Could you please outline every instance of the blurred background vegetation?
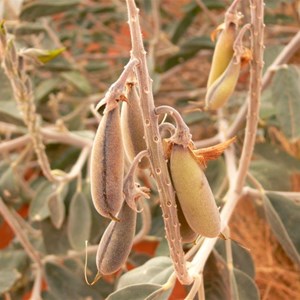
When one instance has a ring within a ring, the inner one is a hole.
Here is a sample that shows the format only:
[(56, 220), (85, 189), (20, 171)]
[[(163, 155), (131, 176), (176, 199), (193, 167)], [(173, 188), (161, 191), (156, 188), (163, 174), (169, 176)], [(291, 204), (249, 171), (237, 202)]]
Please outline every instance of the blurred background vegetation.
[[(33, 48), (51, 50), (65, 48), (61, 55), (45, 64), (38, 64), (29, 59), (25, 61), (26, 72), (32, 81), (36, 108), (41, 118), (41, 126), (56, 133), (53, 138), (45, 137), (46, 151), (52, 169), (70, 171), (82, 149), (80, 144), (66, 144), (57, 138), (61, 133), (70, 132), (84, 143), (91, 143), (99, 120), (92, 107), (101, 99), (108, 88), (119, 76), (130, 55), (130, 41), (125, 0), (75, 0), (7, 0), (0, 2), (0, 18), (5, 20), (6, 27), (18, 50)], [(259, 290), (262, 299), (296, 299), (300, 294), (299, 256), (300, 238), (298, 232), (300, 216), (300, 68), (300, 50), (289, 59), (288, 65), (276, 69), (272, 80), (263, 92), (257, 141), (250, 172), (268, 192), (266, 200), (248, 194), (238, 206), (230, 224), (233, 243), (234, 267), (248, 276), (245, 284), (240, 282), (242, 275), (236, 275), (242, 289)], [(82, 169), (81, 176), (63, 184), (53, 184), (44, 177), (39, 166), (30, 140), (10, 145), (14, 140), (27, 135), (28, 131), (16, 104), (10, 83), (4, 72), (0, 68), (0, 194), (5, 206), (9, 208), (10, 216), (42, 259), (44, 270), (42, 278), (42, 299), (104, 299), (116, 288), (115, 284), (121, 273), (105, 278), (92, 287), (86, 285), (83, 275), (85, 238), (89, 240), (88, 276), (97, 273), (94, 261), (95, 248), (108, 222), (98, 215), (91, 204), (87, 165)], [(194, 141), (202, 140), (214, 136), (218, 130), (216, 113), (198, 111), (204, 98), (214, 44), (210, 39), (210, 34), (217, 25), (223, 23), (224, 11), (231, 1), (223, 0), (179, 0), (142, 0), (136, 2), (141, 9), (141, 22), (151, 75), (153, 79), (156, 105), (167, 104), (178, 109), (191, 129)], [(3, 216), (0, 216), (0, 299), (27, 299), (40, 293), (34, 290), (34, 283), (39, 279), (37, 268)], [(300, 2), (296, 0), (266, 0), (265, 15), (265, 71), (286, 45), (299, 31), (300, 17)], [(157, 195), (154, 190), (149, 203), (152, 215), (152, 228), (143, 241), (135, 245), (129, 259), (128, 269), (140, 266), (154, 256), (168, 256), (168, 251), (164, 235), (161, 213), (157, 204)], [(216, 253), (208, 260), (204, 280), (208, 299), (227, 299), (223, 294), (225, 284), (217, 264), (224, 261), (224, 245), (221, 241), (217, 244)], [(243, 69), (236, 92), (224, 109), (224, 115), (229, 123), (233, 122), (239, 109), (245, 101), (249, 82), (248, 69)], [(226, 187), (224, 159), (220, 159), (209, 164), (207, 175), (215, 194), (221, 199)], [(187, 291), (177, 284), (170, 299), (183, 299)], [(249, 20), (249, 2), (241, 0), (241, 9), (245, 20)], [(244, 133), (243, 128), (238, 132), (237, 157), (240, 153)], [(47, 205), (54, 197), (57, 204), (54, 210)], [(87, 201), (77, 201), (81, 196)], [(146, 282), (152, 278), (141, 278)], [(160, 284), (168, 277), (162, 277)]]

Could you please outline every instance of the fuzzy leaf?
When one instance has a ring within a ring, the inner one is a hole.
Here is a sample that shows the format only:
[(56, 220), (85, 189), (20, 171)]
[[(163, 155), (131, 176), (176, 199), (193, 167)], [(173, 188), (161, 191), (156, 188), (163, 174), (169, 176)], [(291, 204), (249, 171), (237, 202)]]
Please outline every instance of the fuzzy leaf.
[(1, 270), (0, 271), (0, 294), (7, 292), (21, 276), (21, 274), (14, 269), (13, 270), (3, 269)]
[(274, 234), (284, 250), (287, 254), (294, 262), (300, 266), (300, 237), (298, 233), (298, 229), (300, 225), (300, 204), (293, 201), (280, 195), (272, 193), (269, 193), (263, 197), (266, 216), (269, 223)]
[(276, 116), (278, 119), (282, 130), (287, 137), (291, 140), (295, 140), (300, 138), (300, 117), (299, 119), (300, 111), (300, 83), (300, 73), (299, 68), (290, 65), (290, 66), (284, 68), (280, 68), (276, 73), (272, 85), (272, 97), (275, 109), (276, 109)]
[(156, 257), (151, 259), (143, 265), (128, 272), (123, 275), (120, 279), (118, 283), (118, 289), (133, 285), (134, 284), (145, 284), (143, 283), (163, 284), (166, 282), (173, 271), (172, 263), (169, 257), (160, 256), (162, 257)]
[(26, 1), (23, 5), (20, 15), (21, 20), (27, 21), (31, 21), (36, 19), (37, 18), (45, 16), (51, 15), (62, 12), (67, 11), (74, 7), (81, 2), (79, 1), (81, 0), (54, 0), (50, 1), (46, 0), (33, 0), (29, 1)]
[(259, 300), (260, 298), (258, 289), (255, 284), (252, 278), (245, 273), (237, 269), (234, 269), (234, 276), (236, 284), (238, 295), (239, 296), (232, 299), (249, 300)]
[(71, 200), (69, 211), (68, 228), (68, 235), (69, 241), (72, 247), (76, 250), (80, 250), (84, 249), (85, 245), (85, 241), (89, 239), (91, 228), (92, 221), (91, 216), (91, 209), (87, 199), (86, 198), (83, 193), (76, 193)]
[(13, 101), (0, 101), (0, 120), (3, 122), (5, 122), (13, 124), (19, 126), (24, 126), (24, 121), (23, 123), (22, 117), (19, 111), (15, 102)]
[[(146, 284), (139, 284), (131, 285), (121, 289), (119, 289), (115, 292), (109, 295), (106, 299), (107, 300), (115, 300), (126, 299), (143, 300), (147, 299), (147, 297), (161, 289), (161, 285), (153, 284), (148, 284), (144, 283)], [(160, 300), (167, 299), (169, 298), (159, 298)]]
[(46, 279), (49, 289), (55, 298), (55, 299), (74, 300), (74, 299), (83, 300), (88, 298), (100, 300), (103, 299), (99, 293), (92, 287), (89, 286), (84, 282), (83, 277), (79, 277), (66, 267), (59, 265), (55, 263), (48, 262), (45, 266), (45, 271)]
[(89, 94), (91, 92), (92, 88), (88, 80), (78, 72), (74, 72), (76, 71), (72, 72), (65, 72), (61, 74), (62, 77), (73, 85), (80, 91), (85, 94)]

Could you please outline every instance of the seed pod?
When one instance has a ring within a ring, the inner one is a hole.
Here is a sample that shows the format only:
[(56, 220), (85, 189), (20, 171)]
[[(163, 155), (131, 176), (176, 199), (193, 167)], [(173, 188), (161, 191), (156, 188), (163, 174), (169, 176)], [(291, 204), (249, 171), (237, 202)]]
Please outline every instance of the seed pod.
[[(125, 152), (131, 163), (135, 156), (142, 151), (147, 149), (146, 143), (144, 137), (144, 127), (143, 123), (142, 114), (139, 101), (140, 101), (136, 86), (134, 83), (127, 83), (127, 99), (128, 103), (123, 103), (121, 113), (121, 126), (123, 138), (123, 142), (125, 147)], [(143, 169), (147, 168), (149, 165), (149, 160), (144, 157), (139, 164), (139, 167)]]
[(233, 56), (228, 66), (224, 72), (210, 87), (207, 92), (205, 100), (205, 110), (215, 110), (221, 108), (228, 100), (234, 91), (239, 77), (241, 66), (248, 63), (251, 58), (251, 51), (248, 49), (244, 49), (242, 56), (236, 55)]
[(103, 117), (97, 130), (93, 145), (91, 156), (91, 192), (94, 206), (100, 215), (116, 220), (115, 216), (119, 211), (122, 205), (123, 199), (123, 185), (124, 163), (124, 154), (120, 124), (120, 120), (118, 104), (117, 103), (112, 107), (106, 106)]
[(233, 45), (236, 37), (237, 28), (235, 23), (229, 23), (227, 26), (224, 22), (215, 30), (213, 36), (218, 32), (222, 30), (218, 38), (215, 48), (212, 61), (210, 72), (207, 85), (208, 90), (212, 84), (217, 80), (226, 69), (232, 58), (234, 53), (233, 49)]
[(226, 103), (229, 98), (233, 93), (239, 77), (240, 69), (240, 63), (232, 59), (230, 63), (225, 71), (210, 87), (207, 92), (205, 100), (205, 110), (215, 110), (221, 107)]
[(98, 272), (97, 278), (100, 275), (108, 275), (113, 273), (120, 269), (127, 259), (129, 255), (132, 245), (135, 232), (136, 225), (136, 221), (137, 213), (133, 210), (127, 205), (125, 200), (118, 216), (121, 222), (111, 222), (105, 231), (102, 237), (97, 251), (96, 258), (96, 263)]
[(195, 241), (198, 235), (198, 234), (193, 231), (189, 225), (183, 213), (180, 203), (176, 197), (177, 212), (178, 218), (180, 225), (180, 232), (183, 244), (184, 243), (190, 243)]
[(220, 215), (207, 179), (201, 167), (196, 160), (189, 148), (178, 144), (174, 144), (171, 151), (170, 162), (170, 168), (173, 184), (184, 215), (187, 222), (194, 232), (207, 237), (217, 237), (220, 231)]

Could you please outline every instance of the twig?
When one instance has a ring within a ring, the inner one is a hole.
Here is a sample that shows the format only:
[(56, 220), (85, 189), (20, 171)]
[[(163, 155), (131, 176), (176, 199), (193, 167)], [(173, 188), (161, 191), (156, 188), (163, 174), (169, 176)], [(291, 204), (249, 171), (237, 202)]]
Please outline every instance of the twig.
[[(280, 65), (288, 62), (291, 57), (299, 50), (300, 46), (300, 30), (293, 38), (285, 47), (272, 64), (269, 66), (262, 79), (261, 87), (263, 91), (268, 85), (272, 77), (274, 70)], [(227, 133), (227, 138), (230, 138), (236, 135), (238, 131), (242, 128), (247, 114), (248, 106), (248, 98), (245, 104), (241, 108), (238, 113), (233, 123), (230, 127)], [(200, 141), (195, 142), (196, 147), (199, 148), (207, 147), (218, 143), (221, 141), (218, 133), (216, 136)]]
[(187, 272), (186, 263), (181, 245), (181, 240), (178, 219), (176, 209), (175, 197), (166, 163), (164, 158), (162, 144), (159, 137), (158, 118), (155, 114), (155, 110), (152, 89), (152, 81), (149, 75), (146, 58), (146, 52), (144, 48), (139, 21), (138, 11), (134, 0), (126, 0), (128, 12), (129, 25), (131, 34), (132, 50), (132, 56), (138, 59), (139, 63), (136, 67), (136, 71), (141, 99), (141, 105), (145, 128), (145, 138), (151, 161), (152, 173), (156, 181), (160, 198), (160, 202), (163, 213), (163, 217), (165, 224), (166, 234), (169, 246), (171, 256), (177, 277), (182, 284), (190, 284), (193, 280)]
[(30, 300), (42, 300), (41, 293), (42, 281), (42, 277), (43, 273), (42, 269), (38, 268), (36, 271), (35, 279)]
[[(56, 142), (60, 142), (64, 144), (68, 144), (82, 148), (85, 147), (91, 147), (92, 145), (92, 141), (82, 137), (76, 135), (70, 132), (63, 132), (51, 129), (52, 128), (41, 128), (41, 133), (44, 139), (49, 142), (52, 141)], [(31, 138), (29, 134), (14, 139), (9, 141), (2, 142), (0, 145), (0, 153), (12, 151), (18, 148), (23, 147), (31, 141)]]
[(19, 240), (28, 255), (32, 260), (32, 261), (36, 263), (39, 268), (43, 267), (42, 266), (42, 263), (38, 253), (34, 248), (28, 239), (22, 228), (16, 220), (13, 215), (5, 204), (1, 197), (0, 198), (0, 212), (5, 220), (11, 228), (16, 236)]

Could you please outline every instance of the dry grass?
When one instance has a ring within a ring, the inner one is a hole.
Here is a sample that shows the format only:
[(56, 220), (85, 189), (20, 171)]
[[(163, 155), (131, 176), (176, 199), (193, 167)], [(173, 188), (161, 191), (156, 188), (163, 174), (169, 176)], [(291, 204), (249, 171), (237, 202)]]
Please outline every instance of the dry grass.
[(254, 204), (254, 199), (248, 198), (243, 198), (238, 205), (231, 221), (232, 234), (232, 238), (236, 240), (246, 247), (250, 249), (252, 257), (254, 261), (256, 271), (256, 275), (255, 279), (261, 295), (262, 300), (272, 299), (273, 300), (280, 300), (299, 299), (300, 291), (300, 274), (296, 267), (286, 255), (280, 245), (275, 238), (272, 233), (269, 226), (261, 214), (257, 212), (263, 209)]

